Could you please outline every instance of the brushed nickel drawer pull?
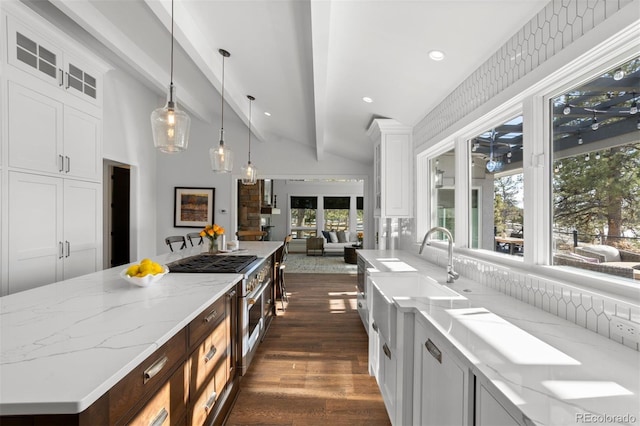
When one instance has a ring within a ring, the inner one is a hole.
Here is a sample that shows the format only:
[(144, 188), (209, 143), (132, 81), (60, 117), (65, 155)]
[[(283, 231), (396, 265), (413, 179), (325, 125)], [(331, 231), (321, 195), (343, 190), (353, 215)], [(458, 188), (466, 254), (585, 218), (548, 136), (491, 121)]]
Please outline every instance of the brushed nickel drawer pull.
[(218, 314), (217, 310), (215, 309), (207, 315), (204, 319), (204, 322), (207, 323), (213, 320)]
[(211, 348), (205, 356), (204, 358), (204, 362), (206, 363), (211, 360), (214, 356), (216, 354), (217, 350), (215, 346), (212, 346)]
[(153, 363), (148, 369), (144, 371), (144, 383), (146, 383), (155, 376), (161, 371), (168, 361), (168, 357), (165, 355), (160, 359)]
[(378, 327), (376, 323), (374, 322), (373, 321), (372, 326), (373, 330), (376, 332), (378, 332)]
[(168, 414), (167, 410), (163, 407), (156, 417), (148, 424), (151, 426), (161, 426), (167, 418), (169, 414)]
[(425, 343), (425, 346), (431, 355), (440, 363), (442, 363), (442, 354), (440, 350), (437, 347), (429, 338)]
[(390, 359), (391, 359), (391, 352), (389, 348), (386, 343), (384, 344), (383, 345), (383, 351), (386, 356)]
[(217, 395), (215, 391), (213, 391), (209, 398), (206, 402), (204, 406), (205, 411), (209, 412), (209, 411), (213, 406)]

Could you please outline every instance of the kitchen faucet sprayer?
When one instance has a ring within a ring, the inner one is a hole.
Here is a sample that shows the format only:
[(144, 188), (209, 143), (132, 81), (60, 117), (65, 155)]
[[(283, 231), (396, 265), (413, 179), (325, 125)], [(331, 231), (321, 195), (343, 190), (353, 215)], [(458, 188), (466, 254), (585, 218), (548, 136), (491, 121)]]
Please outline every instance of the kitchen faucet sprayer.
[(453, 283), (453, 281), (459, 278), (459, 274), (453, 270), (453, 237), (450, 231), (443, 227), (434, 227), (427, 231), (424, 237), (421, 245), (419, 251), (421, 255), (425, 245), (430, 245), (428, 239), (431, 233), (439, 231), (446, 235), (448, 239), (448, 253), (447, 276), (447, 283)]

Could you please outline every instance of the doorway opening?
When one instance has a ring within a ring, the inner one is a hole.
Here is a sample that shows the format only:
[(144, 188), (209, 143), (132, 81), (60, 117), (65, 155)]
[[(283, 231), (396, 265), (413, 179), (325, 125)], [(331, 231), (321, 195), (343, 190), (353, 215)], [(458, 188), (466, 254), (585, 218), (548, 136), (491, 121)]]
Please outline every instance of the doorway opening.
[(105, 190), (104, 197), (104, 216), (105, 220), (104, 227), (104, 268), (110, 268), (130, 263), (130, 165), (109, 161), (105, 161), (104, 167), (105, 173), (104, 186)]

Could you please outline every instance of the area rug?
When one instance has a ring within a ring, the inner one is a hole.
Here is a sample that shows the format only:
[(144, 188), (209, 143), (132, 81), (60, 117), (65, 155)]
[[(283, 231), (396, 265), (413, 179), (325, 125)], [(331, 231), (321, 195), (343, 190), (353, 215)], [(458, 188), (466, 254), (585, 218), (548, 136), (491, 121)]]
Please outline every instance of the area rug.
[(357, 275), (357, 265), (345, 263), (343, 256), (306, 256), (306, 254), (290, 253), (287, 258), (285, 263), (286, 267), (286, 273), (340, 273)]

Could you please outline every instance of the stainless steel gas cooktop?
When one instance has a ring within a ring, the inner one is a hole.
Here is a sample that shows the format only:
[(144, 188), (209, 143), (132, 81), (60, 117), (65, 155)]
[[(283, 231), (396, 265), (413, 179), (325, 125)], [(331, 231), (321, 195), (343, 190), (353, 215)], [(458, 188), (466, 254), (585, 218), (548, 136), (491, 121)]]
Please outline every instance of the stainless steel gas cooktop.
[(167, 266), (171, 272), (192, 273), (240, 273), (258, 258), (254, 255), (222, 255), (200, 254), (189, 257), (167, 264)]

